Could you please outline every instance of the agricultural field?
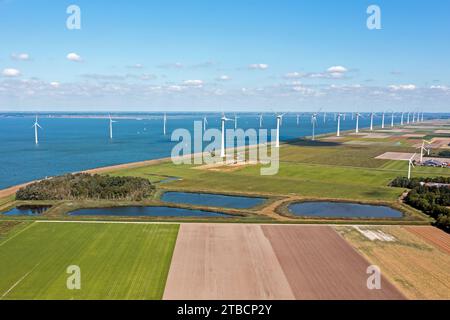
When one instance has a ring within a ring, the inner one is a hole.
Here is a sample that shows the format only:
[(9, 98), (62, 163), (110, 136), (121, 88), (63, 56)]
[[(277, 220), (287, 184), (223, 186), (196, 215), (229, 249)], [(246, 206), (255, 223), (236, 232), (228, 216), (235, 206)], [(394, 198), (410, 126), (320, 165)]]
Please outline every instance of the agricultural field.
[[(408, 231), (408, 227), (389, 226), (375, 227), (365, 227), (361, 229), (383, 233), (384, 236), (393, 237), (394, 241), (372, 240), (366, 237), (353, 227), (345, 227), (335, 227), (337, 231), (369, 261), (374, 264), (380, 267), (382, 273), (386, 278), (403, 292), (408, 299), (450, 299), (450, 255), (439, 247), (427, 241), (415, 232)], [(432, 228), (436, 233), (440, 233), (440, 230)], [(447, 237), (445, 244), (450, 245), (449, 240)]]
[[(161, 299), (178, 231), (178, 225), (161, 224), (155, 225), (143, 224), (73, 223), (49, 223), (35, 222), (1, 242), (0, 249), (0, 299)], [(72, 265), (79, 266), (81, 271), (81, 290), (68, 290), (66, 283), (68, 276), (66, 269)]]
[(384, 278), (382, 290), (369, 290), (366, 284), (368, 262), (354, 250), (331, 227), (301, 226), (186, 224), (181, 226), (163, 299), (295, 299), (300, 300), (323, 299), (404, 299), (403, 295)]

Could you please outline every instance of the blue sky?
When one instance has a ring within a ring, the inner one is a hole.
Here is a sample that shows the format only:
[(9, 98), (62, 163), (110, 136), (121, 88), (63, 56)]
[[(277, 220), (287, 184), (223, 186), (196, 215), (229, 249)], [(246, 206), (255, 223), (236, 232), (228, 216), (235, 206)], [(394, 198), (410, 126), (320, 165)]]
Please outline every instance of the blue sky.
[[(247, 111), (272, 110), (340, 110), (353, 111), (421, 109), (432, 111), (449, 111), (450, 93), (450, 2), (441, 0), (419, 1), (398, 0), (394, 1), (274, 0), (255, 1), (195, 0), (113, 0), (69, 1), (57, 0), (0, 0), (0, 111), (71, 110), (101, 111), (105, 110), (168, 111), (224, 110)], [(67, 30), (66, 25), (66, 8), (73, 3), (81, 8), (81, 30)], [(367, 7), (376, 3), (381, 9), (382, 30), (370, 30), (366, 27)]]

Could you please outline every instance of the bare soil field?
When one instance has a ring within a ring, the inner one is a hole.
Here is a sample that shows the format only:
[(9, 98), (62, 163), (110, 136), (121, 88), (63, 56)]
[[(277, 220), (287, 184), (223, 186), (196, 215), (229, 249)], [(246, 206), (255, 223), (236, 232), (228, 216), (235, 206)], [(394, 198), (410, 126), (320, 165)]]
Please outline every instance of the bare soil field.
[(434, 227), (429, 226), (417, 227), (405, 227), (405, 229), (424, 239), (428, 242), (437, 247), (450, 254), (450, 235), (439, 229)]
[[(408, 299), (450, 299), (450, 255), (435, 247), (403, 227), (393, 226), (373, 227), (377, 230), (381, 230), (386, 234), (395, 237), (396, 241), (391, 242), (381, 241), (371, 241), (365, 237), (352, 227), (339, 226), (335, 227), (344, 237), (355, 248), (372, 263), (379, 266), (383, 275), (395, 285)], [(368, 229), (371, 227), (364, 227)]]
[(411, 153), (395, 152), (387, 152), (375, 157), (375, 159), (392, 160), (408, 160), (415, 154)]
[(325, 226), (263, 226), (262, 228), (271, 243), (295, 295), (296, 299), (300, 300), (319, 299), (323, 300), (342, 299), (348, 300), (353, 299), (404, 299), (403, 295), (390, 283), (386, 279), (382, 279), (382, 290), (368, 290), (367, 285), (367, 268), (370, 264), (336, 233), (331, 227)]
[(236, 299), (240, 300), (261, 299), (403, 299), (403, 295), (384, 279), (382, 281), (382, 290), (368, 290), (366, 284), (368, 276), (366, 272), (369, 263), (338, 235), (332, 228), (324, 226), (253, 225), (227, 224), (182, 224), (179, 233), (163, 298), (168, 300), (179, 299)]
[(167, 300), (184, 299), (204, 300), (209, 299), (239, 300), (280, 299), (294, 299), (294, 296), (270, 243), (264, 235), (260, 227), (256, 225), (183, 224), (181, 224), (163, 298)]

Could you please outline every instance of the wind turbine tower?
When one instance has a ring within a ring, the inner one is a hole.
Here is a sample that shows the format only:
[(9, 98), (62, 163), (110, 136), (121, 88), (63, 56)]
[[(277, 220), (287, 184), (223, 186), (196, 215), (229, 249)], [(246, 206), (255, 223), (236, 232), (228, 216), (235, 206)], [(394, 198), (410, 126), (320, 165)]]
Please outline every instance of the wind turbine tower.
[(109, 133), (110, 139), (113, 139), (113, 123), (117, 122), (113, 120), (110, 114), (109, 116)]
[(359, 119), (361, 115), (358, 111), (356, 114), (356, 128), (355, 132), (358, 133), (359, 133)]
[(277, 119), (276, 136), (276, 148), (279, 148), (280, 144), (279, 142), (280, 138), (280, 127), (284, 114), (280, 114), (282, 115), (277, 115), (276, 119)]
[(392, 112), (391, 119), (391, 128), (394, 127), (394, 112)]
[(38, 139), (38, 128), (42, 129), (43, 128), (39, 125), (38, 120), (38, 116), (36, 115), (35, 121), (33, 125), (35, 134), (35, 143), (37, 146), (39, 142)]
[(370, 115), (370, 130), (373, 131), (373, 125), (374, 115), (373, 111)]
[(384, 130), (385, 126), (385, 112), (383, 112), (382, 117), (382, 127)]
[(340, 137), (340, 127), (341, 115), (339, 112), (337, 115), (337, 137)]
[(221, 155), (220, 153), (221, 158), (224, 158), (225, 156), (225, 123), (228, 121), (233, 121), (233, 120), (226, 117), (225, 114), (223, 114), (221, 120), (221, 125), (222, 129), (221, 136)]

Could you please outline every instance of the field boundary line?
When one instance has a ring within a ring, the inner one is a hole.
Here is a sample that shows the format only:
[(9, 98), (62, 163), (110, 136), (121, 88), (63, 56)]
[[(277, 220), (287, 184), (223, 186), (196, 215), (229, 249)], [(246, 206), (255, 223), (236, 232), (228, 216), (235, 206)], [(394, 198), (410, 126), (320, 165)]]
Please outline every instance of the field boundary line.
[(4, 300), (2, 299), (7, 295), (18, 285), (32, 272), (40, 265), (40, 262), (39, 262), (29, 271), (23, 276), (15, 283), (6, 291), (3, 294), (0, 298), (0, 300)]
[(33, 222), (27, 226), (10, 237), (9, 237), (2, 242), (0, 243), (0, 247), (4, 245), (4, 244), (18, 236), (20, 234), (27, 230), (34, 225), (36, 221)]

